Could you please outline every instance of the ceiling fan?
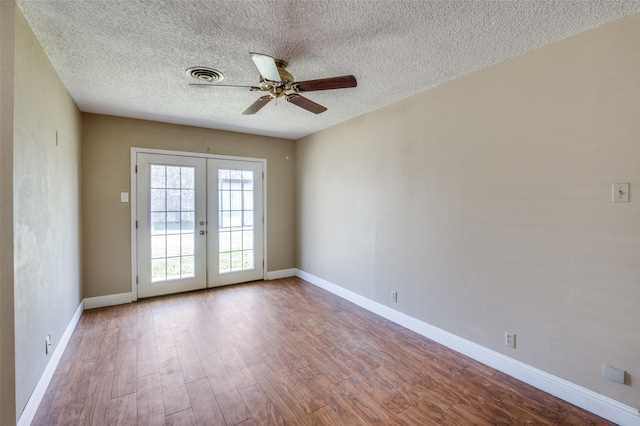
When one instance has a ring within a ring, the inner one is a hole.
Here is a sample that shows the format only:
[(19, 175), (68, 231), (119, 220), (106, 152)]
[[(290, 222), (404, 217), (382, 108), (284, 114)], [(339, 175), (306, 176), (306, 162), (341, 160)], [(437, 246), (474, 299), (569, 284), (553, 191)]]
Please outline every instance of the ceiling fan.
[(315, 91), (357, 87), (356, 77), (350, 75), (296, 82), (293, 77), (285, 68), (289, 65), (286, 61), (262, 54), (250, 52), (251, 57), (260, 74), (259, 86), (248, 86), (205, 84), (190, 84), (191, 86), (208, 87), (232, 87), (247, 88), (251, 91), (257, 91), (268, 92), (268, 94), (261, 97), (241, 114), (246, 115), (251, 115), (256, 113), (272, 100), (283, 97), (289, 102), (308, 111), (317, 114), (324, 112), (327, 108), (300, 95), (300, 93)]

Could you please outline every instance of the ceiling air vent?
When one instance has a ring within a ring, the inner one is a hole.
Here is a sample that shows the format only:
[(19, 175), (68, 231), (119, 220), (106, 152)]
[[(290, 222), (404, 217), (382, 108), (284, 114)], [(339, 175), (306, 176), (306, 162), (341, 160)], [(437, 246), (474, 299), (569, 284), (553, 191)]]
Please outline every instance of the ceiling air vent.
[(222, 81), (224, 79), (224, 75), (221, 72), (211, 68), (205, 67), (191, 67), (186, 70), (187, 75), (200, 81), (209, 83)]

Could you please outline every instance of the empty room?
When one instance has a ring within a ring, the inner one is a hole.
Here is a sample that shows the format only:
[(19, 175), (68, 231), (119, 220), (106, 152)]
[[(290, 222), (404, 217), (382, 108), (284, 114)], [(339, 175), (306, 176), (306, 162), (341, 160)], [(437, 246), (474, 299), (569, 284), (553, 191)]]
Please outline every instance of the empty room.
[(1, 0), (0, 7), (0, 423), (4, 425), (306, 425), (397, 424), (401, 425), (594, 424), (640, 425), (640, 191), (640, 0), (497, 1), (267, 0), (221, 1), (175, 0)]

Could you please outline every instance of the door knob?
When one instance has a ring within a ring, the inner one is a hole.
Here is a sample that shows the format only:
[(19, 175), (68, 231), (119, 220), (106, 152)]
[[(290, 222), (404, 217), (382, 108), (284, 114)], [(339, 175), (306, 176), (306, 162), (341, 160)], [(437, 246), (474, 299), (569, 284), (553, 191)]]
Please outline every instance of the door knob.
[(205, 233), (205, 231), (204, 230), (200, 230), (199, 233), (200, 235), (204, 235)]

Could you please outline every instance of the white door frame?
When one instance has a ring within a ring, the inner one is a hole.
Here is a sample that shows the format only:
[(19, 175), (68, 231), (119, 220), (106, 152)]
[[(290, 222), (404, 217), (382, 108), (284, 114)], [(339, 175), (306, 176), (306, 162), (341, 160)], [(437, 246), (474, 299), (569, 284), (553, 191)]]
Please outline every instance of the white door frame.
[(203, 153), (131, 147), (130, 152), (130, 213), (131, 225), (130, 229), (131, 239), (131, 293), (132, 301), (138, 300), (137, 281), (138, 273), (137, 250), (137, 234), (136, 227), (137, 205), (137, 190), (136, 163), (137, 153), (171, 155), (193, 157), (208, 159), (214, 159), (258, 162), (262, 163), (264, 178), (262, 181), (263, 189), (263, 215), (264, 219), (263, 232), (263, 256), (264, 260), (263, 273), (263, 280), (267, 277), (268, 254), (267, 247), (267, 229), (268, 223), (267, 216), (268, 212), (267, 207), (267, 160), (262, 158), (231, 156)]

